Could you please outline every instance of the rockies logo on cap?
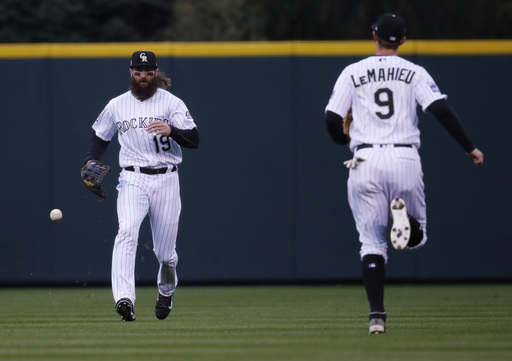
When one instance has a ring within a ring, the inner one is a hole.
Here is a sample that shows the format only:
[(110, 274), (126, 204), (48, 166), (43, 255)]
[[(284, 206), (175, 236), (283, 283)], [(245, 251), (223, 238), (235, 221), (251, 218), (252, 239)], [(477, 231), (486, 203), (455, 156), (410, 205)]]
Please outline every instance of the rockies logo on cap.
[(149, 51), (137, 51), (132, 54), (130, 65), (130, 69), (131, 68), (138, 66), (150, 66), (156, 68), (154, 69), (158, 68), (157, 59), (156, 61), (156, 56), (153, 52)]

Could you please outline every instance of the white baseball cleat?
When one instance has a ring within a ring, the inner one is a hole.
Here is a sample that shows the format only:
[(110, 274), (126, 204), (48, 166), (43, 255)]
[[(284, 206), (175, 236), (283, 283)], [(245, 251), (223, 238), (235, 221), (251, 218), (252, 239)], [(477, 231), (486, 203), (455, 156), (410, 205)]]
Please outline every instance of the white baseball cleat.
[(395, 198), (390, 205), (391, 212), (393, 219), (393, 223), (390, 234), (391, 243), (395, 249), (400, 250), (404, 249), (407, 245), (409, 241), (410, 237), (411, 229), (404, 200), (400, 198)]
[(386, 333), (386, 324), (384, 319), (382, 318), (371, 318), (369, 324), (369, 334), (373, 334)]

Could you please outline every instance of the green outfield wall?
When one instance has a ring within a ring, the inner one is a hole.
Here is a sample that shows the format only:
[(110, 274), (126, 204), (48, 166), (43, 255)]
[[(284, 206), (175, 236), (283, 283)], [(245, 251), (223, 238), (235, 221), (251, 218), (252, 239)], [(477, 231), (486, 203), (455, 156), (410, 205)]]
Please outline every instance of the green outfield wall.
[[(160, 69), (172, 78), (171, 92), (185, 101), (199, 128), (201, 145), (197, 150), (184, 150), (184, 162), (179, 169), (183, 207), (178, 241), (180, 283), (216, 282), (338, 282), (360, 280), (359, 242), (347, 200), (346, 187), (348, 172), (341, 163), (352, 155), (347, 148), (332, 143), (324, 127), (323, 112), (337, 77), (346, 65), (373, 53), (373, 42), (258, 42), (242, 43), (0, 44), (1, 94), (3, 129), (0, 135), (3, 159), (0, 169), (2, 199), (0, 243), (0, 284), (34, 284), (43, 283), (81, 284), (109, 283), (112, 245), (117, 229), (116, 188), (119, 171), (117, 137), (111, 144), (103, 160), (114, 168), (104, 182), (110, 198), (100, 203), (81, 183), (80, 174), (94, 121), (108, 101), (128, 89), (128, 62), (133, 50), (154, 50), (159, 58)], [(485, 155), (485, 166), (477, 169), (434, 117), (420, 112), (421, 147), (427, 205), (429, 243), (417, 252), (390, 250), (387, 271), (390, 280), (461, 281), (512, 280), (511, 190), (512, 176), (511, 115), (512, 41), (474, 41), (409, 41), (404, 46), (402, 56), (427, 68), (460, 116), (473, 139)], [(157, 265), (153, 255), (149, 222), (145, 219), (140, 234), (136, 271), (138, 283), (156, 283)], [(65, 217), (59, 222), (52, 222), (48, 215), (53, 208), (61, 208)]]

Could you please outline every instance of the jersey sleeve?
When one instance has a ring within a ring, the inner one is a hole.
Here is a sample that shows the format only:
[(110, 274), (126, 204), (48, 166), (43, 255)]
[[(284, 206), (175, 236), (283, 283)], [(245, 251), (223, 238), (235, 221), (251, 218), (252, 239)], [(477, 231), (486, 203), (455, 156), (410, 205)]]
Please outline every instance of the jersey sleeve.
[(105, 141), (111, 141), (114, 135), (117, 131), (117, 127), (114, 120), (110, 107), (110, 102), (103, 110), (98, 117), (94, 123), (92, 127), (98, 137)]
[(170, 117), (170, 125), (175, 127), (179, 129), (192, 129), (197, 127), (190, 112), (182, 100), (178, 100), (178, 101)]
[(428, 73), (423, 67), (419, 67), (417, 80), (415, 84), (415, 94), (416, 100), (421, 107), (424, 112), (429, 105), (430, 105), (435, 101), (441, 99), (446, 99), (447, 95), (441, 93), (433, 78)]
[(353, 83), (348, 78), (348, 68), (345, 68), (340, 75), (337, 80), (333, 89), (331, 96), (327, 105), (324, 111), (330, 111), (335, 113), (343, 117), (346, 115), (351, 106), (352, 101), (351, 96), (353, 93)]

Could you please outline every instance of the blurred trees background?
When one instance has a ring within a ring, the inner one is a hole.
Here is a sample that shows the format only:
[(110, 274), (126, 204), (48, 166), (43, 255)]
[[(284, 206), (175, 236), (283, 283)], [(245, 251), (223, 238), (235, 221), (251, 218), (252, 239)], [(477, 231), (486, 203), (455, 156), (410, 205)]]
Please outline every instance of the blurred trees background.
[(512, 39), (512, 0), (21, 0), (0, 0), (0, 43), (73, 42), (195, 41), (261, 41), (284, 40), (364, 40), (370, 37), (369, 27), (381, 13), (394, 12), (404, 17), (407, 25), (407, 37), (413, 39)]

